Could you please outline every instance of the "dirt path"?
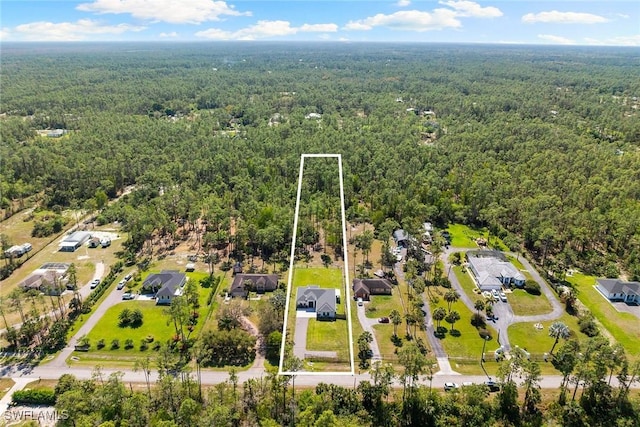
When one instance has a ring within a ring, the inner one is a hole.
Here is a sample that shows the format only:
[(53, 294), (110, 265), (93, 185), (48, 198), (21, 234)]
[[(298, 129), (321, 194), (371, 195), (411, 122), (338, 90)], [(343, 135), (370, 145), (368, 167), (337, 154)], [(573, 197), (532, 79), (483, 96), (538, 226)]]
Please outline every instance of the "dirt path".
[(255, 344), (256, 355), (254, 361), (252, 365), (247, 371), (248, 372), (260, 373), (264, 372), (264, 366), (266, 350), (266, 347), (263, 336), (259, 332), (258, 327), (246, 317), (244, 315), (241, 320), (244, 327), (249, 333), (257, 338), (256, 345)]

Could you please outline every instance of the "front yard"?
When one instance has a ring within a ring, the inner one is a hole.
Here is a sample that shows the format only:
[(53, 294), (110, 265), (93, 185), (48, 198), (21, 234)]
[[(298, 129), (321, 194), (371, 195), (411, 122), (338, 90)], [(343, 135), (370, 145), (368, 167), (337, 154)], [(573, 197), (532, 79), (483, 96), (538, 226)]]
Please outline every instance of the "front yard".
[(623, 345), (626, 350), (627, 354), (636, 359), (640, 353), (640, 320), (635, 316), (629, 313), (618, 312), (606, 298), (594, 287), (595, 283), (595, 277), (582, 274), (583, 273), (575, 273), (571, 276), (567, 276), (566, 280), (575, 286), (578, 291), (577, 295), (580, 302), (590, 310), (596, 318), (608, 331), (615, 340)]

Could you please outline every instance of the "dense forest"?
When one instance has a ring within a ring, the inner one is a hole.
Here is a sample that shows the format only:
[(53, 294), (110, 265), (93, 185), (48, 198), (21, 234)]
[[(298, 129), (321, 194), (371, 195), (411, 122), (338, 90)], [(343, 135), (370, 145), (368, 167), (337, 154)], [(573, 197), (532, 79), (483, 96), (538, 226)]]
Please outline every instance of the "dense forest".
[[(573, 265), (597, 275), (640, 277), (640, 121), (637, 110), (640, 96), (640, 53), (637, 49), (504, 46), (232, 43), (218, 44), (4, 44), (2, 48), (2, 80), (0, 168), (0, 204), (7, 217), (27, 199), (58, 212), (67, 207), (105, 208), (105, 196), (114, 197), (130, 184), (138, 190), (101, 212), (101, 221), (121, 220), (129, 233), (128, 255), (134, 257), (154, 235), (175, 232), (175, 221), (206, 220), (210, 246), (234, 242), (242, 252), (268, 260), (284, 256), (291, 233), (297, 173), (301, 153), (342, 153), (345, 170), (346, 199), (349, 218), (370, 221), (378, 228), (389, 220), (415, 233), (426, 219), (442, 226), (453, 221), (488, 227), (514, 250), (527, 249), (547, 271), (560, 273)], [(60, 138), (45, 137), (35, 131), (65, 129)], [(321, 173), (311, 173), (318, 189), (327, 178)]]

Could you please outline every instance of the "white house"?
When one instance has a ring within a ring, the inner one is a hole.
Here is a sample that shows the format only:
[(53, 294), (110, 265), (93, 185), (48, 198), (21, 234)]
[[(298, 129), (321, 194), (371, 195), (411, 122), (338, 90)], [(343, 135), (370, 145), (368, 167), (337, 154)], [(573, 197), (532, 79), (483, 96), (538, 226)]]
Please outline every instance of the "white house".
[(600, 278), (596, 280), (597, 283), (596, 288), (607, 298), (612, 301), (622, 301), (628, 303), (640, 303), (640, 282), (627, 282), (617, 279)]
[(508, 261), (504, 261), (496, 257), (490, 256), (477, 256), (468, 254), (468, 265), (476, 280), (478, 287), (483, 291), (498, 290), (505, 285), (514, 285), (519, 287), (524, 286), (525, 280), (525, 276)]

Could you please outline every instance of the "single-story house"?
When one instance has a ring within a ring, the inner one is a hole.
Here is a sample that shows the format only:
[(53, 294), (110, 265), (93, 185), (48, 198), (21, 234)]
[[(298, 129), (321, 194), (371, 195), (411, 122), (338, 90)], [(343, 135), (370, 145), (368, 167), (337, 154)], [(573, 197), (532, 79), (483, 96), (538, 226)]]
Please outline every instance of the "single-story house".
[(331, 288), (321, 288), (316, 285), (309, 285), (305, 287), (300, 287), (297, 289), (296, 302), (296, 308), (309, 311), (315, 311), (317, 320), (335, 320), (336, 316), (336, 305), (338, 302), (338, 296), (335, 289)]
[(410, 243), (410, 235), (407, 233), (402, 229), (398, 229), (393, 232), (393, 238), (397, 246), (406, 247), (408, 247)]
[(186, 274), (177, 271), (165, 270), (158, 273), (150, 274), (143, 283), (143, 289), (155, 292), (156, 304), (171, 304), (174, 297), (182, 295), (182, 290), (187, 280)]
[(503, 286), (514, 285), (520, 287), (524, 286), (526, 277), (511, 263), (492, 256), (476, 256), (469, 253), (467, 257), (469, 267), (476, 280), (477, 285), (482, 291), (499, 290)]
[(640, 282), (626, 282), (619, 279), (600, 278), (596, 280), (596, 288), (607, 298), (612, 301), (621, 301), (629, 303), (640, 303)]
[(233, 297), (239, 297), (246, 298), (249, 292), (250, 291), (260, 293), (275, 291), (278, 287), (278, 275), (274, 274), (236, 274), (230, 288), (229, 294)]
[(392, 292), (392, 284), (388, 280), (381, 278), (376, 278), (374, 279), (354, 279), (353, 284), (354, 298), (361, 298), (364, 300), (369, 300), (371, 295), (390, 295)]
[(68, 252), (73, 252), (80, 247), (92, 237), (90, 232), (85, 231), (77, 231), (69, 235), (64, 238), (59, 245), (59, 251)]
[(66, 274), (70, 264), (64, 263), (47, 263), (35, 270), (23, 281), (19, 285), (22, 289), (26, 291), (34, 289), (38, 290), (48, 295), (58, 295), (66, 289), (68, 281)]

